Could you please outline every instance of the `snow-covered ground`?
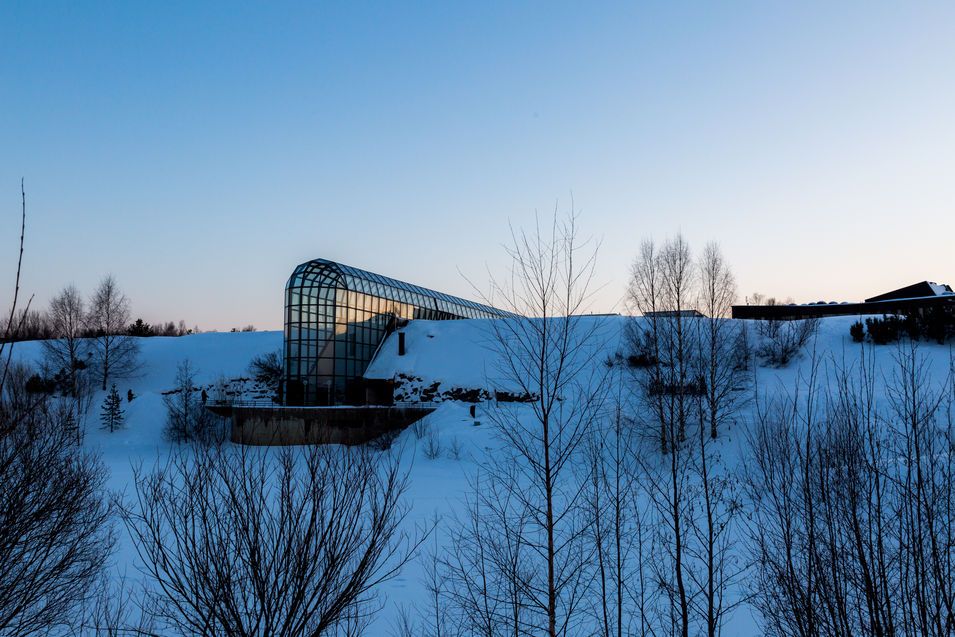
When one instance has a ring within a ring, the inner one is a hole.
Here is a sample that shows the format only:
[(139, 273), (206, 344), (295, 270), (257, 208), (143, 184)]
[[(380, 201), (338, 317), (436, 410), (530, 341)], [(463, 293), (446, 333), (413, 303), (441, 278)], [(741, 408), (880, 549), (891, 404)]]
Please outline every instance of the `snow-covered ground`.
[[(229, 379), (247, 377), (251, 357), (281, 348), (282, 332), (249, 333), (212, 333), (173, 338), (154, 337), (140, 340), (142, 368), (136, 377), (116, 382), (126, 413), (126, 427), (112, 434), (99, 428), (97, 416), (104, 396), (102, 391), (94, 398), (93, 411), (86, 425), (84, 445), (100, 454), (110, 473), (108, 488), (119, 493), (130, 493), (133, 467), (142, 464), (147, 467), (163, 457), (171, 447), (161, 434), (166, 416), (161, 393), (173, 387), (177, 364), (187, 358), (196, 370), (199, 384), (211, 384), (223, 377)], [(410, 525), (423, 525), (437, 519), (436, 540), (440, 546), (444, 533), (441, 525), (459, 508), (478, 465), (487, 452), (498, 445), (486, 411), (498, 408), (492, 400), (478, 405), (476, 421), (469, 416), (467, 403), (445, 400), (427, 419), (427, 426), (436, 432), (444, 453), (430, 460), (424, 454), (425, 437), (419, 439), (409, 427), (394, 444), (410, 472)], [(406, 327), (407, 354), (399, 357), (393, 335), (383, 346), (368, 372), (369, 377), (392, 378), (402, 375), (423, 386), (439, 383), (442, 390), (460, 388), (512, 389), (495, 385), (499, 364), (487, 320), (435, 322), (415, 321)], [(422, 607), (425, 602), (424, 566), (414, 562), (384, 588), (387, 604), (368, 634), (388, 635), (400, 609)], [(849, 339), (850, 316), (824, 319), (814, 346), (819, 356), (839, 363), (857, 358), (860, 347)], [(805, 353), (784, 369), (759, 367), (755, 379), (761, 392), (790, 391), (799, 375), (806, 375), (809, 358)], [(627, 319), (620, 317), (594, 317), (588, 320), (598, 322), (601, 354), (593, 359), (598, 366), (618, 352), (625, 357), (622, 335)], [(112, 565), (118, 573), (136, 574), (136, 558), (125, 530), (119, 527), (120, 543)], [(922, 347), (937, 378), (949, 371), (949, 347), (925, 343)], [(757, 625), (748, 608), (738, 610), (723, 634), (743, 635), (757, 634)], [(740, 417), (740, 427), (719, 439), (723, 457), (739, 459), (741, 452), (741, 430), (747, 419), (746, 411)], [(39, 343), (20, 343), (14, 347), (14, 358), (39, 362), (42, 352)], [(887, 369), (894, 353), (893, 346), (875, 347), (876, 364)], [(137, 396), (130, 404), (125, 401), (127, 389)], [(451, 453), (453, 446), (462, 449), (458, 458)]]

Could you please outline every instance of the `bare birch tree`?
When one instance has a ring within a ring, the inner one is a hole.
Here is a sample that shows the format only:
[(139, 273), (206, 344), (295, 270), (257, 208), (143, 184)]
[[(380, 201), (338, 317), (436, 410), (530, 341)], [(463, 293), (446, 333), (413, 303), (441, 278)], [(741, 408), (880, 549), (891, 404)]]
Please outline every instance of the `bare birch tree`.
[(633, 266), (630, 288), (630, 304), (645, 315), (643, 319), (636, 319), (630, 332), (631, 347), (635, 354), (643, 353), (637, 379), (644, 406), (642, 417), (649, 431), (656, 431), (663, 457), (640, 455), (641, 468), (649, 477), (646, 481), (648, 497), (655, 511), (657, 523), (656, 558), (653, 563), (656, 582), (666, 601), (661, 620), (669, 632), (688, 637), (691, 627), (691, 611), (693, 591), (689, 590), (689, 567), (686, 547), (689, 539), (691, 507), (689, 499), (690, 479), (690, 450), (687, 444), (687, 427), (697, 422), (699, 383), (697, 358), (699, 326), (695, 313), (697, 298), (695, 268), (689, 246), (680, 234), (658, 250), (651, 241), (645, 241)]
[(136, 341), (126, 333), (130, 318), (128, 298), (121, 291), (114, 276), (110, 274), (103, 278), (89, 302), (88, 327), (93, 334), (92, 345), (94, 360), (98, 368), (98, 375), (102, 385), (102, 390), (106, 390), (108, 381), (128, 376), (138, 367), (139, 348)]
[(67, 285), (51, 301), (48, 314), (50, 323), (54, 333), (54, 338), (43, 341), (43, 346), (46, 364), (55, 372), (65, 370), (69, 379), (69, 396), (75, 396), (77, 392), (76, 376), (85, 365), (87, 346), (84, 336), (86, 325), (86, 317), (84, 304), (81, 294), (74, 285)]
[(701, 330), (699, 364), (703, 384), (704, 412), (711, 438), (716, 438), (721, 424), (736, 413), (742, 405), (746, 387), (749, 356), (746, 333), (740, 323), (731, 321), (730, 314), (737, 294), (735, 279), (717, 244), (709, 242), (704, 249), (699, 262), (699, 307), (703, 317)]
[(652, 510), (654, 559), (651, 568), (661, 594), (651, 606), (658, 609), (654, 625), (668, 633), (687, 635), (699, 631), (712, 637), (719, 634), (726, 617), (743, 599), (736, 590), (746, 568), (730, 541), (742, 507), (736, 479), (722, 460), (714, 440), (741, 407), (749, 354), (744, 330), (728, 318), (737, 292), (732, 273), (717, 245), (709, 243), (696, 261), (685, 239), (679, 234), (658, 249), (652, 241), (644, 241), (632, 267), (628, 294), (631, 308), (644, 316), (634, 319), (629, 330), (630, 356), (642, 408), (638, 410), (645, 431), (656, 437), (662, 458), (644, 451), (637, 456), (645, 478), (641, 481)]
[(648, 608), (651, 592), (642, 566), (651, 559), (646, 507), (639, 494), (640, 468), (635, 456), (641, 451), (634, 426), (629, 415), (630, 407), (621, 372), (617, 369), (607, 382), (615, 391), (615, 396), (608, 402), (609, 413), (593, 436), (589, 447), (590, 479), (587, 507), (591, 520), (589, 536), (594, 545), (595, 583), (592, 601), (596, 632), (604, 637), (630, 635), (646, 636), (651, 630)]
[[(489, 340), (499, 362), (493, 383), (519, 395), (524, 402), (504, 404), (488, 413), (502, 445), (482, 469), (484, 483), (471, 506), (471, 515), (459, 521), (452, 536), (455, 545), (469, 547), (463, 563), (454, 564), (455, 598), (475, 609), (481, 622), (473, 628), (478, 635), (521, 634), (574, 635), (584, 617), (593, 549), (585, 537), (589, 524), (584, 505), (587, 480), (584, 448), (600, 410), (605, 388), (595, 374), (602, 373), (599, 321), (584, 315), (590, 298), (596, 246), (579, 240), (575, 213), (563, 218), (556, 214), (530, 231), (513, 231), (508, 251), (510, 269), (506, 280), (492, 280), (488, 301), (511, 311), (515, 316), (489, 322)], [(464, 564), (473, 564), (481, 580), (468, 575)], [(493, 551), (478, 552), (486, 546), (494, 547)]]
[(695, 564), (688, 572), (695, 585), (694, 612), (700, 617), (706, 637), (717, 637), (725, 619), (744, 599), (737, 589), (746, 572), (745, 561), (733, 541), (743, 509), (737, 476), (723, 463), (715, 441), (718, 434), (740, 410), (748, 381), (749, 358), (745, 332), (741, 325), (730, 320), (731, 308), (736, 296), (735, 280), (718, 246), (712, 242), (705, 246), (699, 261), (698, 304), (703, 316), (699, 318), (698, 352), (695, 358), (698, 378), (696, 398), (699, 403), (695, 411), (699, 420), (697, 435), (690, 452), (695, 477), (690, 495), (696, 513), (686, 521), (691, 526), (693, 541), (688, 544), (687, 552)]

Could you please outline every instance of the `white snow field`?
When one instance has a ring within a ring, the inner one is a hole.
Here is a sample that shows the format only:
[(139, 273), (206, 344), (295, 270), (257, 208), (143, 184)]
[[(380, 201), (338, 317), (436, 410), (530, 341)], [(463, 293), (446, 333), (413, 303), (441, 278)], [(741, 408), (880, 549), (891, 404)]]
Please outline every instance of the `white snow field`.
[[(163, 438), (165, 410), (160, 393), (172, 387), (178, 362), (188, 359), (198, 372), (197, 382), (210, 385), (223, 376), (228, 379), (247, 377), (251, 357), (281, 348), (282, 332), (211, 333), (172, 338), (155, 337), (140, 339), (142, 367), (138, 376), (116, 382), (127, 415), (124, 429), (110, 433), (99, 428), (98, 413), (105, 393), (98, 392), (85, 427), (84, 446), (100, 454), (110, 473), (108, 487), (115, 492), (130, 494), (133, 466), (148, 467), (165, 457), (172, 445)], [(460, 507), (482, 459), (500, 445), (486, 411), (498, 408), (493, 400), (478, 405), (476, 421), (469, 416), (467, 403), (445, 399), (425, 421), (436, 434), (444, 451), (438, 458), (428, 459), (423, 450), (428, 437), (418, 438), (410, 427), (401, 434), (390, 452), (400, 454), (410, 473), (408, 524), (413, 527), (437, 520), (436, 535), (426, 545), (440, 547), (446, 536), (445, 525)], [(407, 354), (398, 357), (394, 334), (384, 343), (366, 375), (376, 378), (395, 378), (399, 375), (416, 379), (407, 385), (410, 400), (420, 388), (439, 383), (440, 391), (463, 388), (517, 389), (501, 379), (488, 319), (451, 321), (414, 321), (406, 327)], [(390, 635), (401, 608), (426, 610), (425, 560), (418, 559), (382, 589), (385, 606), (369, 629), (368, 635)], [(859, 346), (848, 337), (853, 317), (823, 318), (815, 345), (816, 356), (838, 362), (853, 361), (859, 354)], [(758, 367), (754, 379), (760, 392), (790, 392), (800, 374), (806, 374), (810, 356), (804, 351), (785, 369)], [(623, 337), (627, 317), (605, 316), (592, 318), (602, 354), (593, 357), (594, 365), (601, 365), (616, 353), (627, 355)], [(721, 433), (718, 443), (721, 456), (731, 468), (745, 461), (743, 435), (752, 407), (746, 406), (734, 426)], [(138, 577), (137, 559), (125, 529), (117, 520), (119, 544), (111, 566), (117, 576)], [(728, 618), (722, 634), (742, 636), (759, 634), (758, 620), (745, 605)], [(950, 366), (950, 347), (926, 343), (921, 345), (936, 378), (943, 379)], [(35, 362), (43, 356), (40, 342), (17, 343), (13, 358)], [(888, 369), (895, 349), (891, 346), (874, 347), (877, 366)], [(449, 453), (452, 446), (460, 446), (460, 457), (456, 459)], [(137, 396), (130, 404), (125, 401), (128, 388)]]

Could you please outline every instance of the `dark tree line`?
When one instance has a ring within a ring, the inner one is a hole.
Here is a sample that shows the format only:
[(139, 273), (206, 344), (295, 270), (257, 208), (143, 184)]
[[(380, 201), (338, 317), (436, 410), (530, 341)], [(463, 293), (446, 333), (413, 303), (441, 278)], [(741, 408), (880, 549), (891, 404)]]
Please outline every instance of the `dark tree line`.
[[(0, 338), (12, 342), (57, 339), (73, 335), (77, 338), (91, 338), (96, 336), (97, 328), (87, 325), (84, 321), (80, 323), (78, 332), (63, 326), (59, 319), (55, 305), (62, 302), (64, 295), (80, 295), (74, 284), (70, 284), (62, 289), (50, 302), (50, 307), (45, 311), (35, 308), (23, 308), (15, 309), (3, 318), (3, 333), (9, 324), (17, 329), (10, 329), (10, 336), (5, 335)], [(115, 335), (126, 335), (136, 337), (149, 337), (158, 336), (175, 337), (188, 335), (201, 332), (197, 326), (189, 328), (183, 320), (176, 322), (170, 321), (151, 324), (140, 318), (115, 328)], [(86, 301), (81, 301), (81, 307), (86, 307)]]

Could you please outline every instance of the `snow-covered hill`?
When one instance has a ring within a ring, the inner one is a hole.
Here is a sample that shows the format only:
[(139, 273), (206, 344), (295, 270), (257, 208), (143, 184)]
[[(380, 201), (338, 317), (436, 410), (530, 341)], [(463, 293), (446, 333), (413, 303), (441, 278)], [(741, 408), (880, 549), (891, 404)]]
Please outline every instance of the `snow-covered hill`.
[[(283, 340), (281, 332), (214, 333), (172, 338), (140, 339), (142, 366), (136, 377), (117, 381), (126, 414), (126, 428), (111, 434), (99, 428), (97, 416), (104, 392), (95, 396), (93, 413), (86, 424), (84, 445), (101, 455), (110, 472), (109, 488), (119, 493), (129, 493), (133, 467), (142, 464), (148, 466), (161, 459), (171, 446), (161, 435), (166, 417), (161, 394), (173, 386), (177, 363), (188, 359), (198, 372), (197, 382), (210, 385), (223, 377), (231, 379), (247, 376), (251, 357), (280, 349)], [(410, 470), (410, 525), (425, 525), (437, 519), (434, 541), (439, 548), (447, 537), (445, 525), (458, 510), (481, 461), (499, 445), (486, 412), (498, 408), (493, 400), (479, 404), (476, 417), (471, 419), (466, 402), (446, 401), (424, 421), (442, 451), (435, 458), (427, 458), (423, 450), (429, 436), (418, 437), (410, 428), (401, 435), (393, 448)], [(499, 362), (487, 319), (439, 322), (415, 321), (406, 327), (407, 354), (398, 357), (395, 334), (382, 347), (367, 375), (373, 378), (413, 378), (422, 385), (440, 384), (444, 388), (500, 387)], [(412, 609), (425, 603), (424, 567), (417, 561), (383, 588), (388, 602), (368, 634), (388, 635), (401, 608)], [(859, 354), (859, 346), (849, 339), (850, 317), (823, 319), (814, 347), (818, 357), (836, 362), (853, 361)], [(758, 367), (755, 380), (761, 392), (790, 391), (799, 376), (807, 374), (809, 358), (805, 353), (784, 369)], [(618, 353), (625, 356), (623, 335), (627, 319), (620, 317), (594, 317), (601, 350), (592, 363), (600, 366)], [(119, 529), (120, 544), (112, 567), (117, 573), (136, 574), (136, 558), (124, 529)], [(935, 377), (942, 378), (950, 369), (949, 347), (926, 343), (922, 347)], [(737, 611), (723, 634), (743, 635), (756, 634), (757, 624), (745, 606)], [(726, 458), (738, 458), (742, 452), (740, 431), (731, 431), (719, 440)], [(40, 343), (20, 343), (14, 347), (14, 358), (35, 363), (42, 358)], [(890, 346), (875, 348), (876, 365), (888, 369), (895, 350)], [(124, 398), (128, 389), (137, 397), (129, 404)], [(747, 412), (740, 415), (741, 427), (747, 419)]]

